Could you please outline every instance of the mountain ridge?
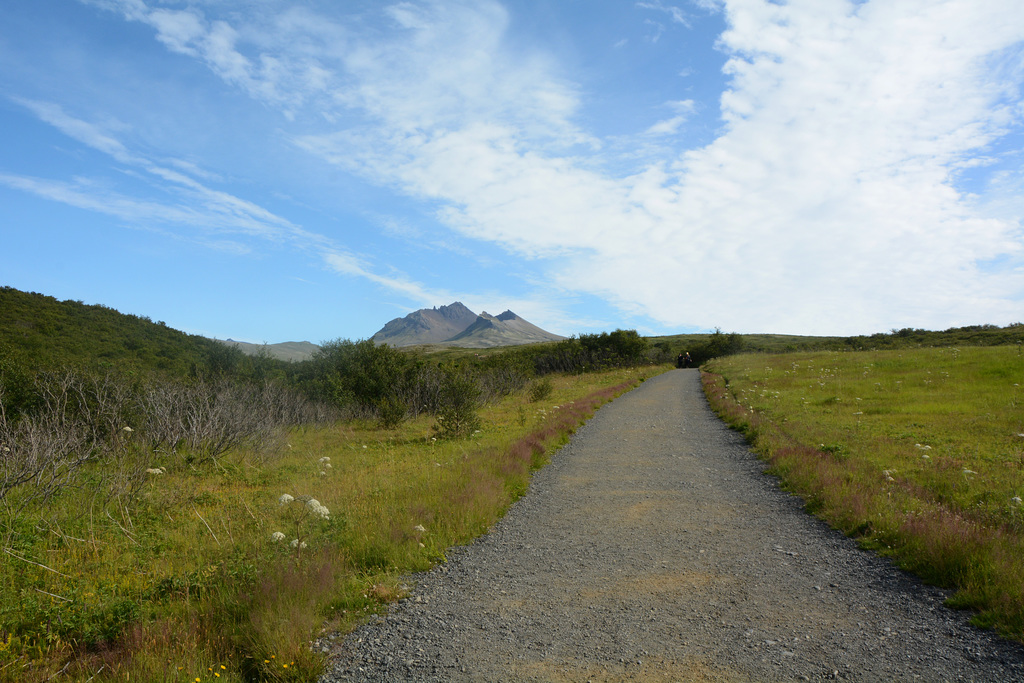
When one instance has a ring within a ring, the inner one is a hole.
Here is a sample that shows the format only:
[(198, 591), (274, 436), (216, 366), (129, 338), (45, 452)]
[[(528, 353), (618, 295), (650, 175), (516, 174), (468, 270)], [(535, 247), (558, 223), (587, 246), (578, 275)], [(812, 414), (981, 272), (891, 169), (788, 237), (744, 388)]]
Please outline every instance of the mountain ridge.
[(387, 344), (397, 347), (431, 344), (464, 348), (487, 348), (499, 346), (509, 346), (561, 340), (565, 337), (548, 332), (530, 323), (508, 309), (495, 317), (483, 311), (479, 316), (459, 301), (445, 306), (415, 311), (402, 318), (393, 319), (370, 338), (378, 344)]

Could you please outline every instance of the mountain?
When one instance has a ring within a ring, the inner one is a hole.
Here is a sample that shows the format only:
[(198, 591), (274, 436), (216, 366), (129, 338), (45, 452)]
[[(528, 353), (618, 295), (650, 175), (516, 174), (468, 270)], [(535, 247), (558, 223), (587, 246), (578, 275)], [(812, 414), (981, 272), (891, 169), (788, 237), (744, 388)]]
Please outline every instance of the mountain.
[(402, 318), (397, 318), (390, 321), (371, 338), (378, 344), (388, 344), (396, 347), (413, 345), (442, 343), (462, 332), (476, 321), (478, 316), (459, 301), (450, 305), (418, 310)]
[(473, 324), (457, 335), (448, 340), (449, 345), (467, 348), (479, 348), (516, 345), (560, 340), (565, 338), (545, 331), (508, 310), (496, 316), (492, 316), (485, 312), (481, 313)]
[(429, 344), (433, 344), (466, 348), (482, 348), (517, 345), (560, 340), (564, 337), (550, 333), (528, 322), (511, 311), (507, 311), (495, 317), (485, 312), (478, 315), (457, 301), (450, 305), (432, 309), (421, 309), (401, 318), (392, 320), (371, 338), (378, 344), (388, 344), (396, 347)]

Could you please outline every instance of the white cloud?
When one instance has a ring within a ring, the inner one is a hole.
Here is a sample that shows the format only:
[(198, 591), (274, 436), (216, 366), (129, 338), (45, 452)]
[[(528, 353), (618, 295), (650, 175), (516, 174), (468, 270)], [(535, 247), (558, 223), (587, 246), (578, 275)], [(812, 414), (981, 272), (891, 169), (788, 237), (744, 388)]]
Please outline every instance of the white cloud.
[(331, 73), (312, 54), (329, 54), (328, 43), (344, 43), (344, 32), (330, 22), (321, 22), (314, 27), (306, 10), (297, 7), (267, 19), (262, 12), (251, 12), (243, 34), (228, 22), (221, 19), (210, 20), (199, 9), (176, 10), (150, 7), (142, 0), (82, 0), (121, 14), (125, 19), (146, 24), (156, 30), (156, 38), (171, 51), (200, 59), (215, 74), (226, 82), (238, 87), (254, 98), (279, 108), (287, 118), (292, 119), (295, 112), (327, 90)]
[[(226, 82), (291, 114), (310, 107), (333, 127), (293, 130), (297, 147), (432, 206), (435, 217), (466, 236), (499, 243), (510, 253), (541, 262), (560, 291), (594, 294), (669, 326), (694, 324), (746, 331), (853, 333), (900, 327), (1015, 321), (1021, 317), (1021, 269), (1003, 269), (997, 276), (984, 265), (997, 258), (1021, 264), (1021, 213), (1010, 201), (988, 206), (957, 191), (955, 171), (993, 154), (992, 144), (1020, 123), (1021, 48), (1024, 20), (1015, 0), (890, 0), (692, 1), (693, 6), (724, 13), (728, 26), (718, 45), (728, 55), (720, 137), (706, 147), (665, 156), (634, 176), (615, 175), (597, 140), (578, 123), (588, 99), (544, 52), (509, 45), (509, 12), (497, 2), (402, 2), (387, 9), (387, 24), (361, 33), (295, 10), (244, 24), (159, 14), (137, 1), (119, 3), (126, 17), (152, 24), (169, 49), (190, 52)], [(375, 275), (357, 261), (332, 256), (328, 261), (336, 271), (367, 278), (417, 301), (439, 292), (408, 278)], [(672, 116), (636, 133), (637, 146), (677, 141), (695, 105), (681, 95)], [(686, 14), (658, 2), (638, 3), (682, 22)], [(285, 27), (276, 39), (260, 31), (270, 26)]]
[[(444, 117), (454, 106), (419, 108), (423, 96), (398, 73), (378, 89), (377, 73), (363, 74), (383, 126), (363, 140), (349, 133), (302, 140), (306, 148), (326, 155), (416, 196), (444, 201), (441, 219), (466, 235), (498, 241), (510, 250), (532, 258), (552, 257), (551, 274), (564, 289), (591, 292), (671, 326), (696, 322), (746, 330), (850, 332), (984, 320), (997, 322), (1019, 318), (1018, 277), (991, 279), (977, 264), (1003, 254), (1019, 260), (1019, 223), (976, 215), (952, 185), (951, 171), (1002, 134), (1015, 115), (1004, 100), (1009, 89), (987, 66), (986, 58), (1024, 39), (1024, 28), (995, 2), (982, 11), (973, 3), (910, 4), (795, 1), (787, 5), (737, 0), (725, 6), (731, 27), (722, 37), (732, 84), (721, 100), (726, 130), (713, 144), (634, 177), (616, 178), (551, 151), (519, 128), (514, 114), (498, 125)], [(454, 88), (461, 110), (473, 111), (479, 91)], [(670, 119), (649, 132), (670, 135), (683, 122)], [(431, 87), (446, 93), (444, 69)], [(416, 110), (416, 116), (385, 113), (405, 107)], [(489, 103), (495, 111), (514, 103), (500, 99)], [(432, 63), (430, 51), (417, 55), (416, 63)]]
[(203, 20), (201, 16), (192, 11), (178, 11), (158, 9), (151, 12), (140, 14), (138, 19), (148, 21), (157, 31), (157, 38), (173, 51), (194, 56), (199, 53), (194, 46), (206, 32)]

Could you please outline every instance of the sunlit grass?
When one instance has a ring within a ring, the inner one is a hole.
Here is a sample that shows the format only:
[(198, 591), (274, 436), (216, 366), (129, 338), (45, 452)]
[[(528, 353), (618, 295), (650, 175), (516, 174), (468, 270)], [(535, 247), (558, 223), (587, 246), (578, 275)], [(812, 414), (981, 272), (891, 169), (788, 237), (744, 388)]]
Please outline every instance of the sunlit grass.
[(1024, 493), (1024, 396), (1024, 360), (1017, 346), (836, 353), (808, 353), (736, 356), (717, 360), (706, 366), (705, 389), (715, 409), (749, 437), (791, 489), (803, 496), (815, 513), (930, 581), (958, 589), (952, 603), (977, 609), (976, 621), (1024, 640), (1024, 516), (1020, 500)]
[[(345, 630), (406, 592), (405, 576), (443, 559), (448, 548), (484, 533), (528, 486), (530, 470), (540, 465), (596, 407), (659, 368), (552, 378), (552, 394), (534, 403), (526, 391), (480, 409), (481, 429), (466, 440), (439, 440), (428, 416), (385, 431), (371, 424), (351, 423), (292, 431), (275, 456), (236, 454), (199, 466), (166, 454), (137, 454), (166, 473), (150, 475), (139, 498), (130, 505), (94, 486), (72, 489), (16, 518), (2, 545), (0, 575), (0, 681), (45, 681), (54, 676), (73, 681), (306, 681), (315, 678), (324, 664), (309, 644), (326, 631)], [(83, 481), (102, 480), (104, 462), (90, 464)], [(325, 509), (311, 514), (307, 499), (313, 498)], [(283, 493), (296, 500), (282, 505)]]

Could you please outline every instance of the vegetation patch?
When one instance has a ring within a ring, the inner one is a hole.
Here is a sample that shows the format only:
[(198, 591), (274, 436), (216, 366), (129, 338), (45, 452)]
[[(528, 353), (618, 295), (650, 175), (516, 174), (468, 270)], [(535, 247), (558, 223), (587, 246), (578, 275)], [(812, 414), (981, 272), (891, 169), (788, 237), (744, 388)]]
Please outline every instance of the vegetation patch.
[[(472, 420), (473, 430), (444, 433), (443, 411), (408, 414), (394, 427), (382, 427), (381, 419), (309, 419), (296, 426), (266, 422), (267, 439), (238, 438), (217, 449), (218, 429), (195, 441), (154, 436), (146, 406), (130, 411), (132, 431), (121, 429), (123, 414), (111, 408), (108, 428), (95, 430), (104, 420), (86, 420), (78, 408), (63, 413), (86, 436), (70, 451), (87, 457), (54, 461), (62, 479), (40, 492), (32, 481), (48, 482), (49, 472), (9, 485), (0, 498), (0, 583), (0, 681), (308, 681), (320, 674), (324, 661), (309, 645), (319, 635), (348, 628), (408, 592), (402, 577), (443, 560), (447, 549), (484, 533), (528, 486), (530, 476), (598, 406), (641, 381), (640, 369), (545, 377), (551, 393), (536, 402), (526, 388), (483, 402), (478, 379), (463, 367), (441, 375), (439, 401), (458, 419)], [(216, 416), (218, 401), (232, 399), (193, 382), (178, 398), (199, 429), (202, 416)], [(34, 417), (8, 415), (1, 448), (26, 447), (19, 430)], [(281, 405), (280, 396), (266, 401), (264, 407)], [(251, 414), (260, 402), (241, 404)], [(665, 368), (645, 368), (644, 376)]]
[(951, 605), (974, 609), (976, 624), (997, 628), (1001, 633), (1024, 642), (1024, 457), (1024, 414), (1021, 409), (1024, 357), (1018, 344), (986, 347), (909, 348), (873, 351), (738, 355), (709, 362), (701, 372), (705, 392), (717, 413), (747, 437), (789, 489), (804, 498), (810, 511), (930, 582), (956, 590)]

